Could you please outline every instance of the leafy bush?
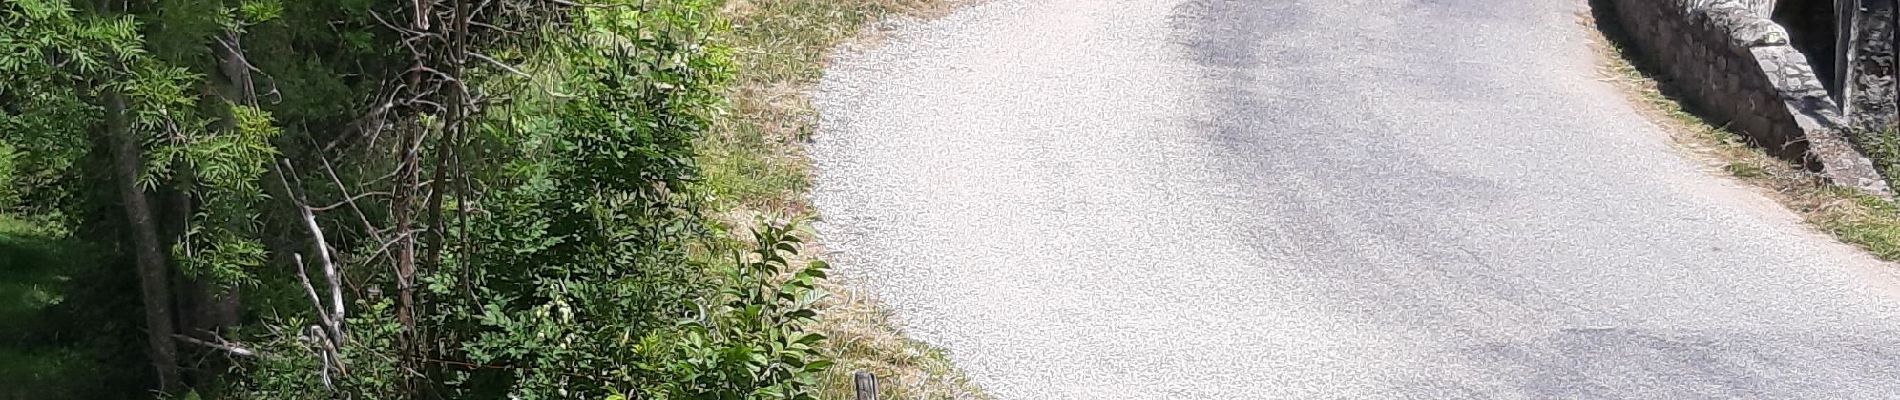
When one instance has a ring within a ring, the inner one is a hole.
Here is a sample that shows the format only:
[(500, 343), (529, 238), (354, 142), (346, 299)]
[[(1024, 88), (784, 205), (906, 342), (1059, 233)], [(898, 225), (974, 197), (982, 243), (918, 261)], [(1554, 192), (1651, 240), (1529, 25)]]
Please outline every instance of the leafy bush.
[[(114, 320), (139, 320), (116, 312), (143, 308), (154, 386), (184, 397), (278, 399), (495, 398), (807, 399), (815, 374), (831, 362), (811, 347), (824, 337), (806, 332), (824, 267), (789, 268), (797, 240), (789, 226), (764, 227), (754, 235), (759, 248), (730, 265), (694, 257), (720, 245), (704, 219), (694, 143), (706, 133), (732, 73), (727, 50), (712, 40), (724, 29), (713, 0), (598, 0), (585, 5), (504, 0), (400, 3), (191, 0), (76, 5), (68, 0), (0, 0), (0, 71), (21, 77), (0, 83), (0, 132), (35, 132), (0, 137), (0, 208), (71, 209), (90, 240), (107, 250), (102, 265), (135, 265), (140, 275), (120, 273), (114, 282), (137, 287), (142, 305), (114, 305)], [(237, 291), (242, 288), (243, 311), (220, 307)], [(110, 166), (110, 175), (72, 167), (94, 163)]]
[(803, 268), (793, 268), (787, 257), (796, 255), (800, 240), (793, 232), (794, 225), (766, 226), (753, 232), (757, 248), (727, 267), (718, 296), (702, 304), (702, 314), (681, 324), (683, 329), (673, 341), (674, 359), (662, 366), (673, 386), (666, 396), (650, 396), (654, 398), (725, 399), (813, 399), (812, 393), (817, 377), (834, 362), (815, 347), (826, 337), (808, 331), (808, 326), (818, 318), (814, 305), (826, 295), (815, 287), (816, 281), (826, 278), (826, 265), (821, 261), (813, 261)]

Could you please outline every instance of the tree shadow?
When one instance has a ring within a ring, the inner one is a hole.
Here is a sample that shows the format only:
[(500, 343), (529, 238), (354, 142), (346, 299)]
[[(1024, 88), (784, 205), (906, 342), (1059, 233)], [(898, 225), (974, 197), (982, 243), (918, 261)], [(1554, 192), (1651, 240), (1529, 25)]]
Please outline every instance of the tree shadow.
[[(127, 296), (121, 280), (107, 278), (116, 266), (101, 264), (100, 253), (79, 241), (41, 234), (28, 223), (0, 215), (0, 399), (77, 398), (135, 398), (143, 384), (142, 354), (136, 340), (127, 340), (125, 333), (136, 333), (136, 327), (124, 324), (123, 310), (136, 310), (136, 296)], [(94, 299), (113, 299), (105, 303)]]

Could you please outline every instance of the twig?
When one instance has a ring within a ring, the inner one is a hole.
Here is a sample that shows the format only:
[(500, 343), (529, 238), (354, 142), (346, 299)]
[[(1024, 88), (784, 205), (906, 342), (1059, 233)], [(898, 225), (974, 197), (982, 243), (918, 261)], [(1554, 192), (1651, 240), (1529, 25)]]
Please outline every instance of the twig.
[(253, 357), (258, 354), (251, 350), (229, 342), (221, 343), (213, 343), (185, 335), (179, 334), (173, 334), (174, 338), (189, 343), (212, 348), (224, 351), (233, 355), (247, 357)]
[(329, 313), (323, 310), (323, 302), (308, 277), (307, 269), (300, 253), (293, 253), (293, 258), (297, 266), (297, 277), (307, 296), (317, 310), (317, 316), (320, 324), (327, 330), (333, 330), (331, 328), (335, 323), (331, 321)]
[(386, 196), (390, 195), (390, 192), (377, 191), (375, 192), (368, 192), (346, 197), (344, 200), (329, 205), (317, 207), (308, 207), (313, 211), (319, 212), (332, 210), (339, 207), (346, 205), (356, 208), (354, 204), (355, 201), (365, 197), (377, 195)]
[(486, 55), (475, 52), (467, 52), (466, 54), (490, 63), (522, 78), (532, 79), (534, 77), (515, 68), (490, 57)]
[[(369, 221), (367, 215), (353, 201), (349, 203), (350, 208), (362, 223), (365, 231), (370, 233), (373, 239), (380, 241), (383, 240), (375, 228), (373, 223)], [(318, 155), (318, 158), (322, 165), (327, 176), (340, 192), (348, 196), (347, 186), (342, 182), (327, 158)]]
[(320, 377), (322, 383), (327, 390), (335, 391), (331, 376), (332, 366), (332, 359), (331, 355), (335, 353), (329, 345), (330, 341), (325, 336), (323, 328), (316, 326), (310, 326), (305, 336), (318, 347), (312, 351), (316, 354), (321, 363), (321, 368), (319, 369)]

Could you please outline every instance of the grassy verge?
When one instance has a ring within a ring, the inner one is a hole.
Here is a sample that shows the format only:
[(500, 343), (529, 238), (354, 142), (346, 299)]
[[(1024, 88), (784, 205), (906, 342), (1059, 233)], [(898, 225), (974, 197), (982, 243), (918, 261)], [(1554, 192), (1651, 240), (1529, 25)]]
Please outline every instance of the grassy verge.
[(1804, 217), (1809, 223), (1847, 243), (1860, 247), (1884, 260), (1900, 261), (1900, 210), (1893, 202), (1864, 194), (1852, 189), (1830, 185), (1818, 176), (1786, 160), (1774, 157), (1747, 142), (1739, 133), (1712, 124), (1698, 116), (1680, 100), (1680, 91), (1632, 47), (1625, 32), (1614, 22), (1614, 6), (1603, 0), (1591, 0), (1591, 13), (1583, 16), (1586, 24), (1595, 27), (1593, 41), (1600, 53), (1605, 78), (1627, 91), (1639, 110), (1670, 130), (1677, 143), (1737, 178), (1766, 190), (1783, 205)]
[[(859, 36), (869, 24), (894, 16), (927, 17), (947, 11), (951, 0), (728, 0), (721, 11), (734, 26), (731, 38), (738, 74), (730, 95), (732, 110), (718, 121), (714, 133), (699, 144), (700, 159), (720, 222), (732, 231), (742, 231), (761, 215), (805, 219), (814, 216), (805, 196), (811, 182), (803, 144), (810, 136), (816, 117), (807, 95), (822, 74), (825, 57), (834, 46)], [(859, 369), (878, 375), (882, 399), (962, 399), (985, 397), (949, 364), (941, 352), (901, 336), (871, 296), (830, 282), (823, 288), (834, 294), (823, 306), (823, 320), (816, 330), (830, 338), (824, 345), (839, 361), (825, 376), (821, 398), (851, 398), (851, 373)], [(800, 253), (823, 254), (815, 248)]]

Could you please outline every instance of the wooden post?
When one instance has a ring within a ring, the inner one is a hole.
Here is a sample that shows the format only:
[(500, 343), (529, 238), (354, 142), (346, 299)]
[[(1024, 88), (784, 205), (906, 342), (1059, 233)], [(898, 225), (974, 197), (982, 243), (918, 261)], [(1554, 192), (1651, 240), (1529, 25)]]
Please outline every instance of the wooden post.
[(877, 387), (875, 375), (865, 371), (860, 370), (853, 373), (854, 386), (856, 395), (854, 400), (876, 400), (877, 396)]

